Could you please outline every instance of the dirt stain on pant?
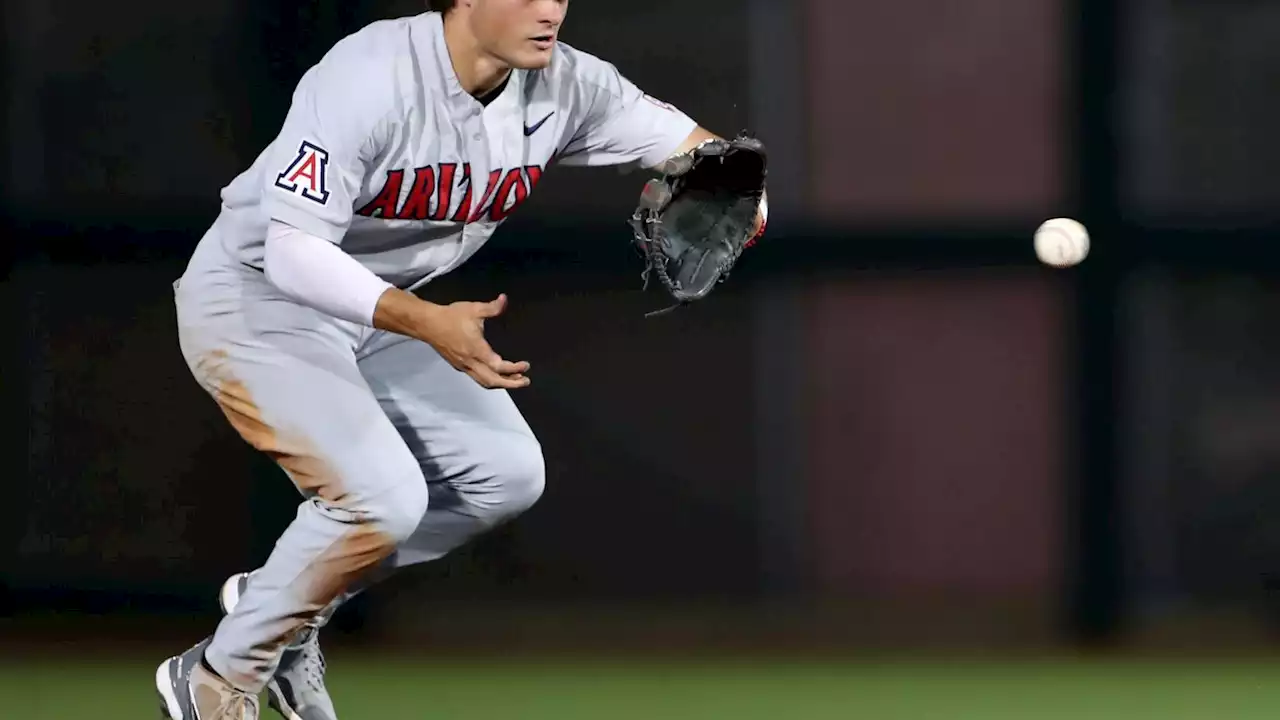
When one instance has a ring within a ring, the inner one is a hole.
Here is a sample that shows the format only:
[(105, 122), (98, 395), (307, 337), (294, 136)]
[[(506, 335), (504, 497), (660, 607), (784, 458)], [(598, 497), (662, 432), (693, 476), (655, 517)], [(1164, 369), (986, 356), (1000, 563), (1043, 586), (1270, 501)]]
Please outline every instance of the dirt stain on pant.
[(291, 478), (302, 494), (309, 499), (317, 498), (328, 507), (344, 510), (355, 519), (336, 541), (308, 563), (291, 588), (286, 589), (296, 600), (289, 615), (280, 619), (266, 640), (255, 645), (249, 654), (256, 658), (274, 658), (298, 633), (367, 572), (392, 554), (397, 543), (370, 521), (363, 521), (361, 508), (355, 507), (338, 474), (322, 457), (309, 440), (294, 433), (279, 430), (266, 422), (248, 387), (230, 370), (228, 353), (219, 349), (203, 356), (195, 365), (198, 378), (212, 396), (231, 425), (248, 444), (272, 458)]
[(248, 444), (270, 457), (286, 471), (303, 494), (309, 498), (318, 496), (333, 507), (345, 507), (349, 499), (339, 476), (322, 458), (310, 442), (294, 433), (281, 432), (264, 421), (262, 413), (245, 384), (231, 373), (226, 351), (214, 351), (197, 362), (197, 371), (219, 407), (232, 426)]

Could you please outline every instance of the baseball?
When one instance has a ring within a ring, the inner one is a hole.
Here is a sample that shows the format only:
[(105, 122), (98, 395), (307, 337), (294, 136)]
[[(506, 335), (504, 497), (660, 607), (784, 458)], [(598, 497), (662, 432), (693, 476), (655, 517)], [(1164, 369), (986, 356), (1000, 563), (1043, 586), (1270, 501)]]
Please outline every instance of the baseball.
[(1034, 242), (1036, 255), (1043, 263), (1056, 267), (1068, 267), (1073, 266), (1084, 260), (1089, 251), (1090, 243), (1088, 232), (1082, 224), (1075, 220), (1067, 218), (1054, 218), (1044, 222), (1035, 233)]

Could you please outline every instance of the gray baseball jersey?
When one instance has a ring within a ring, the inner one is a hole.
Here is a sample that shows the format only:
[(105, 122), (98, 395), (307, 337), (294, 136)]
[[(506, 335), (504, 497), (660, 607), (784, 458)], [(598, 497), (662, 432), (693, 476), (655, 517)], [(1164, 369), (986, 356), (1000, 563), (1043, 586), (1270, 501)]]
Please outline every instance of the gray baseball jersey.
[(696, 126), (692, 118), (645, 94), (609, 63), (560, 42), (548, 69), (514, 72), (504, 90), (485, 107), (459, 86), (444, 42), (441, 15), (428, 13), (413, 17), (378, 22), (341, 41), (302, 78), (280, 134), (249, 169), (223, 190), (223, 202), (231, 253), (249, 265), (261, 267), (266, 224), (271, 217), (336, 243), (382, 279), (409, 290), (460, 265), (478, 250), (504, 220), (533, 190), (550, 162), (582, 165), (657, 164), (670, 155)]
[(193, 375), (247, 442), (277, 460), (307, 499), (214, 635), (205, 656), (218, 672), (244, 690), (259, 691), (277, 669), (283, 647), (305, 624), (318, 622), (351, 592), (399, 566), (436, 559), (478, 534), (524, 511), (540, 497), (546, 473), (539, 444), (507, 392), (483, 389), (421, 342), (330, 316), (288, 299), (262, 272), (267, 227), (272, 218), (332, 241), (379, 277), (410, 290), (464, 263), (534, 189), (549, 163), (655, 165), (670, 155), (696, 126), (685, 114), (646, 95), (606, 62), (560, 43), (548, 69), (514, 72), (499, 95), (484, 105), (460, 88), (448, 55), (440, 14), (430, 13), (373, 24), (338, 43), (299, 83), (282, 130), (254, 164), (222, 191), (223, 210), (199, 245), (175, 290), (180, 346)]

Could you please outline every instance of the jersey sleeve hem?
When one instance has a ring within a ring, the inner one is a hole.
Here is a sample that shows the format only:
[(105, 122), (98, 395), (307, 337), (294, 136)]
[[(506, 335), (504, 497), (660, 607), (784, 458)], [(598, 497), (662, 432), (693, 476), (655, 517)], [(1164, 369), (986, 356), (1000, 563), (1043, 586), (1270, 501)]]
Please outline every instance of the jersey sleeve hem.
[(267, 201), (263, 205), (270, 219), (284, 223), (336, 245), (340, 244), (346, 232), (347, 227), (339, 227), (299, 208), (294, 207), (286, 203)]
[(655, 144), (653, 148), (639, 158), (639, 162), (646, 168), (652, 168), (662, 163), (672, 156), (680, 146), (698, 126), (697, 122), (687, 115), (681, 113), (679, 119), (671, 123), (672, 132), (663, 142)]

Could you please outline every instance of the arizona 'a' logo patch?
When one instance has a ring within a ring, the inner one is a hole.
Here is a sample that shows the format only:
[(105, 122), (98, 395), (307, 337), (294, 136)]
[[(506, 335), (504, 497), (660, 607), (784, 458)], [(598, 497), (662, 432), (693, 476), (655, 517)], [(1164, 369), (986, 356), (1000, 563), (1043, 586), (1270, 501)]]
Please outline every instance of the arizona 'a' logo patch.
[(274, 184), (280, 188), (323, 205), (327, 203), (330, 194), (326, 183), (329, 155), (326, 150), (310, 142), (302, 141), (296, 157), (285, 171), (278, 176)]

